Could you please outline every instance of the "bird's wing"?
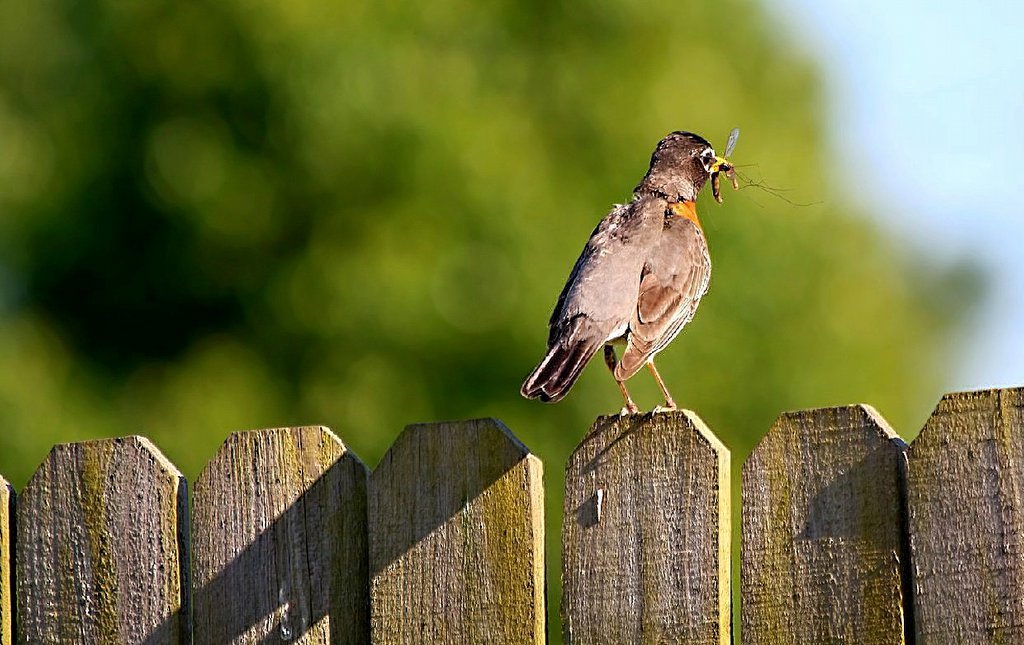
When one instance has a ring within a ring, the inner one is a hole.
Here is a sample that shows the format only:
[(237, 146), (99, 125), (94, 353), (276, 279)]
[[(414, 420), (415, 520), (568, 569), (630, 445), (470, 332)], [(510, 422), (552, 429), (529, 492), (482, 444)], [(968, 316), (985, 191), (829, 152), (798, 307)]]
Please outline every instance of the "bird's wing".
[(637, 199), (628, 204), (616, 206), (596, 227), (578, 259), (560, 295), (550, 319), (549, 347), (563, 334), (576, 327), (575, 318), (583, 316), (606, 334), (626, 325), (633, 313), (644, 263), (661, 234), (664, 200), (646, 197)]
[(641, 274), (646, 260), (661, 235), (666, 204), (661, 198), (641, 197), (627, 205), (615, 207), (596, 228), (576, 263), (562, 292), (551, 318), (547, 354), (522, 384), (521, 393), (528, 398), (539, 398), (545, 401), (558, 401), (568, 392), (586, 364), (609, 338), (624, 333), (635, 309)]
[(629, 325), (629, 334), (627, 347), (616, 369), (616, 377), (622, 380), (631, 376), (648, 360), (667, 345), (692, 318), (701, 299), (708, 287), (710, 275), (710, 261), (703, 233), (690, 221), (680, 218), (667, 219), (661, 241), (645, 265), (640, 284), (636, 308)]

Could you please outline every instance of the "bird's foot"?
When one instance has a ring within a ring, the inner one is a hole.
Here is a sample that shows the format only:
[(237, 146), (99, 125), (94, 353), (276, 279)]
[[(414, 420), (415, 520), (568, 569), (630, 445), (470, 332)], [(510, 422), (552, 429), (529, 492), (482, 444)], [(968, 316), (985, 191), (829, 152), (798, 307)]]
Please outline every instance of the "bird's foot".
[(655, 407), (652, 412), (656, 414), (659, 413), (675, 411), (678, 409), (676, 404), (672, 401), (668, 401), (665, 405), (660, 405)]
[(634, 403), (630, 402), (619, 411), (619, 416), (626, 416), (632, 414), (638, 414), (640, 411), (638, 407)]

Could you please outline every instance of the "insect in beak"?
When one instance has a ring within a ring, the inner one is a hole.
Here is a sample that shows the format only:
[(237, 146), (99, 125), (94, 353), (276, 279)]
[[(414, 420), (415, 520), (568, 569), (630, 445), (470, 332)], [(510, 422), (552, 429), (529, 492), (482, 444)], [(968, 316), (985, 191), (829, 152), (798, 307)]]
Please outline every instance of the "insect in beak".
[(711, 182), (714, 199), (719, 203), (723, 202), (720, 192), (720, 173), (725, 173), (726, 177), (730, 179), (734, 190), (738, 190), (738, 182), (735, 173), (735, 167), (726, 159), (732, 152), (738, 139), (739, 132), (738, 128), (734, 128), (731, 132), (725, 150), (725, 157), (716, 157), (716, 161), (712, 166)]
[(739, 190), (738, 182), (735, 173), (735, 169), (733, 165), (724, 159), (719, 158), (714, 167), (715, 169), (711, 176), (712, 190), (714, 198), (719, 204), (723, 202), (720, 191), (720, 174), (724, 173), (730, 180), (734, 190)]

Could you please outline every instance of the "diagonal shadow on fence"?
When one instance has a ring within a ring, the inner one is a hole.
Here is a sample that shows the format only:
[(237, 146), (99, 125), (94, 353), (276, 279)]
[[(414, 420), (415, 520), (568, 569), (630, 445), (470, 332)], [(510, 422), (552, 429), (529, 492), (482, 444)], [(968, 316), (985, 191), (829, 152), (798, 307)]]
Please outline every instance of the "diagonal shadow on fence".
[[(306, 637), (310, 642), (369, 643), (369, 610), (366, 517), (366, 468), (327, 431), (320, 428), (293, 428), (233, 434), (197, 481), (192, 517), (193, 640), (197, 643), (283, 643)], [(163, 629), (156, 629), (144, 643), (148, 645), (165, 642)]]
[(370, 530), (371, 618), (373, 641), (383, 643), (543, 643), (545, 638), (542, 465), (497, 419), (472, 420), (408, 426), (385, 456), (370, 478), (368, 513)]
[[(453, 557), (468, 557), (471, 541), (458, 546), (447, 533), (479, 498), (523, 464), (529, 453), (504, 427), (487, 419), (476, 423), (410, 425), (378, 466), (370, 485), (363, 464), (348, 451), (332, 463), (277, 514), (260, 526), (260, 512), (275, 505), (268, 491), (280, 485), (281, 474), (264, 472), (268, 447), (258, 433), (238, 433), (260, 450), (243, 450), (226, 442), (227, 467), (217, 474), (218, 454), (197, 481), (192, 516), (193, 639), (195, 643), (283, 643), (305, 638), (310, 642), (370, 643), (370, 578), (423, 545), (444, 536)], [(181, 616), (171, 616), (144, 641), (148, 645), (168, 642), (169, 626)], [(307, 437), (296, 461), (285, 466), (310, 469), (301, 455), (317, 446)], [(501, 527), (498, 539), (518, 543), (522, 537)], [(374, 565), (371, 572), (369, 531), (376, 530)], [(515, 490), (523, 488), (518, 481), (504, 484)], [(373, 500), (377, 502), (376, 513), (368, 512)], [(500, 504), (509, 502), (502, 494)]]
[(487, 419), (461, 423), (412, 425), (407, 428), (384, 457), (371, 476), (370, 499), (371, 549), (371, 575), (378, 574), (400, 557), (468, 508), (472, 502), (528, 457), (529, 451), (499, 422)]
[[(877, 446), (847, 469), (829, 474), (830, 479), (811, 497), (804, 528), (793, 538), (798, 541), (834, 538), (853, 538), (867, 540), (874, 548), (891, 549), (893, 541), (898, 534), (900, 516), (898, 498), (889, 499), (885, 492), (899, 490), (900, 467), (901, 455), (888, 446)], [(889, 512), (857, 512), (858, 506), (871, 503), (873, 511), (882, 508)], [(888, 504), (878, 505), (878, 499), (886, 499)], [(883, 477), (888, 472), (889, 478)]]

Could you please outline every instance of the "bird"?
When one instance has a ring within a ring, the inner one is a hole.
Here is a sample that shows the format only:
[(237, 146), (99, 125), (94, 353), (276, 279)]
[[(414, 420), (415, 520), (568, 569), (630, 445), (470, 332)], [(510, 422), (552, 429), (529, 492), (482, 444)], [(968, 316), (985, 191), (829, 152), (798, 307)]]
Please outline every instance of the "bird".
[[(663, 395), (666, 403), (655, 410), (678, 408), (655, 365), (655, 358), (691, 320), (709, 285), (711, 265), (707, 242), (696, 209), (696, 198), (711, 177), (716, 201), (720, 201), (717, 175), (723, 171), (736, 185), (733, 165), (718, 154), (707, 140), (692, 132), (676, 131), (665, 136), (655, 147), (647, 173), (635, 188), (631, 202), (614, 206), (595, 228), (572, 269), (550, 318), (546, 353), (521, 386), (523, 397), (554, 403), (564, 398), (590, 360), (600, 349), (625, 402), (621, 415), (640, 412), (626, 386), (626, 381), (647, 365)], [(730, 153), (739, 131), (732, 131), (725, 155)], [(616, 356), (616, 346), (623, 347), (621, 358)]]

